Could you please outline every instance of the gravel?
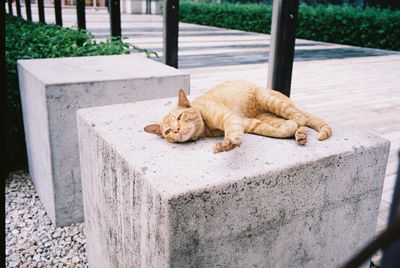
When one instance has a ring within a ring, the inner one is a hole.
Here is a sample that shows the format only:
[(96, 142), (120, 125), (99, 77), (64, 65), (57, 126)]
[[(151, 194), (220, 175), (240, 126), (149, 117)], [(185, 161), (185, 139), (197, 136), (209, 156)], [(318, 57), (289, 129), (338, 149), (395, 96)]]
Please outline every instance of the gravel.
[(27, 172), (23, 171), (12, 172), (6, 182), (6, 267), (88, 267), (86, 253), (86, 240), (83, 233), (84, 223), (75, 224), (65, 227), (57, 227), (52, 224), (46, 213)]

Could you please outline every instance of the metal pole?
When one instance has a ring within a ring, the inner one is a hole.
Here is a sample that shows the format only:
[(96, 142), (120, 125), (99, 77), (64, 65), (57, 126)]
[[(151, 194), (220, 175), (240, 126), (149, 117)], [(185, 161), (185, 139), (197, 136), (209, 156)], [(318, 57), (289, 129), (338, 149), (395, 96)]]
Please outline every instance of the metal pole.
[(300, 0), (274, 0), (273, 5), (273, 13), (271, 27), (271, 45), (269, 61), (268, 78), (267, 87), (281, 92), (287, 96), (290, 96), (293, 60), (294, 56), (295, 38), (299, 1)]
[(57, 25), (62, 26), (62, 15), (61, 4), (61, 0), (54, 0), (55, 16), (56, 23)]
[(146, 14), (151, 14), (151, 0), (146, 0)]
[(38, 7), (39, 19), (40, 22), (45, 23), (45, 17), (44, 4), (43, 0), (37, 0)]
[(109, 0), (110, 14), (111, 34), (111, 36), (116, 37), (120, 37), (121, 35), (121, 23), (120, 4), (120, 0)]
[(13, 13), (12, 0), (8, 0), (8, 11), (9, 15), (13, 15)]
[(164, 62), (165, 64), (173, 67), (178, 68), (178, 35), (179, 27), (178, 29), (179, 17), (179, 0), (164, 0), (164, 24), (163, 28), (164, 42), (163, 50), (164, 58)]
[(78, 29), (82, 29), (85, 30), (86, 28), (85, 11), (85, 0), (76, 0), (77, 15), (77, 19)]
[[(2, 123), (0, 133), (0, 142), (3, 153), (6, 149), (6, 145), (9, 139), (7, 132), (9, 124), (9, 119), (7, 119), (6, 98), (6, 67), (5, 44), (5, 34), (0, 34), (0, 77), (2, 77), (0, 84), (0, 119)], [(0, 188), (5, 190), (5, 185), (7, 176), (9, 169), (7, 168), (10, 162), (6, 161), (0, 168)], [(6, 2), (2, 1), (0, 13), (0, 29), (1, 33), (5, 33)], [(6, 238), (5, 229), (5, 217), (2, 217), (0, 221), (0, 225), (2, 229), (0, 232), (0, 240), (4, 242)], [(5, 202), (4, 198), (1, 198), (0, 205), (0, 211), (1, 215), (5, 215)], [(0, 257), (0, 262), (4, 264), (6, 263), (5, 253), (3, 253)]]
[(152, 14), (152, 0), (149, 0), (149, 14)]
[(25, 0), (25, 2), (26, 16), (28, 21), (32, 21), (31, 3), (31, 1), (29, 0)]
[(17, 15), (18, 17), (22, 17), (21, 11), (21, 7), (20, 0), (15, 0), (16, 4), (16, 9)]

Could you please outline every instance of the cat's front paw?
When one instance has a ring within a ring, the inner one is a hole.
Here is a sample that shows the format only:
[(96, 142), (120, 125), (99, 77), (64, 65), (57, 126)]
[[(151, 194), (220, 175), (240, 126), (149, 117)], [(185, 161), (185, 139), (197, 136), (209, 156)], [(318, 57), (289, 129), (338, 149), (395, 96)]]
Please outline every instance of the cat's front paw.
[(241, 147), (240, 146), (242, 142), (242, 138), (241, 137), (237, 137), (233, 139), (227, 138), (225, 138), (223, 142), (219, 142), (214, 146), (213, 151), (215, 153), (217, 153), (229, 151), (237, 147)]

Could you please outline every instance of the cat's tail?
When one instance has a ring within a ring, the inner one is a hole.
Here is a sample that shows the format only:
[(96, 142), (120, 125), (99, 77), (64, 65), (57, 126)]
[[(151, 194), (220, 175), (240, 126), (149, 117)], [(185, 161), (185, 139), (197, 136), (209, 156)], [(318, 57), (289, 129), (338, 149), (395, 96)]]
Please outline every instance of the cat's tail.
[(324, 140), (328, 138), (332, 135), (332, 130), (330, 126), (324, 121), (321, 119), (317, 117), (312, 115), (305, 112), (302, 112), (302, 113), (306, 118), (306, 125), (311, 128), (319, 132), (319, 137), (317, 138), (321, 141)]

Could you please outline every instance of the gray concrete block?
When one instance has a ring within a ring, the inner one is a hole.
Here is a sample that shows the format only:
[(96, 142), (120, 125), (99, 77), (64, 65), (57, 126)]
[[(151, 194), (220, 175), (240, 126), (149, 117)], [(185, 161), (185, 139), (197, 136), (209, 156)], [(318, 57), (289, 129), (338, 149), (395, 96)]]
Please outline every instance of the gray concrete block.
[(349, 129), (334, 125), (334, 135), (324, 142), (317, 141), (317, 133), (310, 129), (308, 145), (298, 146), (292, 139), (276, 139), (246, 134), (241, 147), (226, 153), (212, 154), (212, 145), (221, 138), (210, 138), (183, 144), (171, 144), (160, 138), (143, 132), (143, 127), (149, 123), (158, 122), (176, 102), (176, 98), (78, 110), (78, 127), (88, 261), (92, 267), (336, 267), (347, 259), (374, 236), (380, 202), (387, 159), (390, 145), (388, 141), (373, 134)]
[(138, 55), (85, 57), (54, 59), (24, 60), (18, 61), (18, 70), (20, 82), (20, 87), (30, 174), (42, 202), (50, 218), (56, 225), (61, 226), (83, 221), (83, 211), (79, 165), (78, 140), (76, 126), (76, 111), (81, 108), (120, 103), (132, 102), (165, 97), (175, 96), (181, 87), (189, 92), (189, 74), (156, 62)]

